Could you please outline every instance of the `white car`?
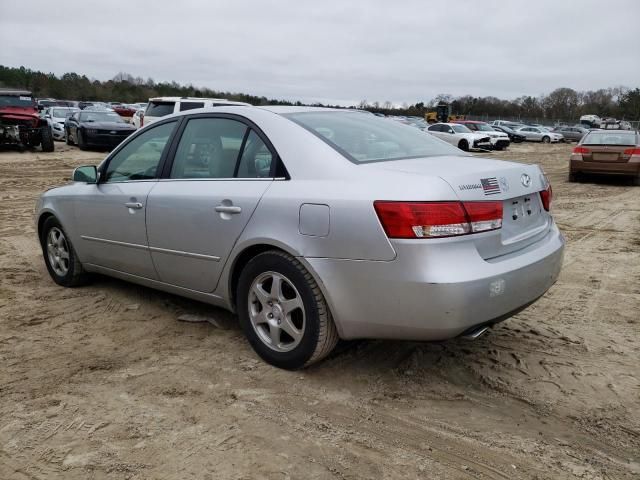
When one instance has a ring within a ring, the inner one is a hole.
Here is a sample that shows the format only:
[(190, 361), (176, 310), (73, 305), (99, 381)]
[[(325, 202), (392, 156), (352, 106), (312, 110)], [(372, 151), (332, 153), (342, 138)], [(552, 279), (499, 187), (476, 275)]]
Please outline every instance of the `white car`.
[(465, 151), (482, 149), (490, 150), (492, 147), (491, 137), (485, 134), (475, 133), (465, 126), (457, 123), (436, 123), (426, 128), (425, 131)]
[(79, 108), (69, 107), (61, 107), (53, 106), (51, 107), (47, 107), (44, 111), (44, 117), (48, 122), (51, 127), (52, 134), (54, 139), (61, 141), (65, 139), (65, 122), (67, 118), (74, 113), (79, 111)]
[(144, 112), (145, 112), (148, 103), (138, 103), (130, 105), (136, 109), (134, 114), (131, 118), (130, 123), (138, 129), (142, 127), (143, 125)]
[(155, 98), (150, 98), (144, 113), (140, 116), (140, 127), (152, 123), (165, 116), (171, 114), (195, 109), (219, 106), (227, 106), (231, 105), (244, 106), (251, 106), (247, 103), (231, 101), (226, 99), (200, 98), (196, 97), (157, 97)]
[(537, 126), (525, 126), (517, 129), (516, 132), (525, 136), (527, 141), (539, 141), (543, 143), (556, 143), (564, 141), (564, 136), (560, 134), (550, 131), (545, 127)]

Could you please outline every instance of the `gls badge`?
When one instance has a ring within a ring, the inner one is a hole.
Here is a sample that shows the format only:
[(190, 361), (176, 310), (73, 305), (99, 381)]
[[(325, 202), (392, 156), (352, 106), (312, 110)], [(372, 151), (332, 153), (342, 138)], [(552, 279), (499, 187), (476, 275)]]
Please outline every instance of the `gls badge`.
[(526, 174), (522, 174), (521, 178), (521, 182), (524, 187), (529, 187), (531, 184), (531, 178), (528, 174), (524, 173)]

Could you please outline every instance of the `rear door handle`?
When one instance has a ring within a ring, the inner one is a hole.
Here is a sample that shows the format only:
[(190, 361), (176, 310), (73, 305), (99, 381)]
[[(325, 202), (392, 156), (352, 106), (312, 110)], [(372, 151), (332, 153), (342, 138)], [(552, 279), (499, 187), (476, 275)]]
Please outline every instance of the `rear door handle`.
[(139, 202), (127, 202), (123, 205), (126, 207), (132, 209), (141, 209), (143, 208), (143, 204)]
[(220, 213), (237, 214), (241, 213), (242, 209), (238, 206), (219, 205), (215, 207), (215, 211)]

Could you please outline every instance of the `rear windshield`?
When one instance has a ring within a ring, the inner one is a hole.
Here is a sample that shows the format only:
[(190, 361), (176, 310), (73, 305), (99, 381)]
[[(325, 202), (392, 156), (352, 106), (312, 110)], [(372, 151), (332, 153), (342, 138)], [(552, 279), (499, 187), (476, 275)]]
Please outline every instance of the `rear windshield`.
[(147, 106), (145, 114), (146, 116), (157, 117), (162, 117), (173, 113), (175, 102), (158, 102), (150, 101)]
[(587, 134), (581, 144), (588, 145), (636, 145), (637, 141), (635, 132), (622, 132), (605, 131), (601, 132), (592, 132)]
[(460, 150), (418, 129), (390, 120), (358, 112), (328, 112), (304, 112), (287, 114), (283, 115), (316, 135), (351, 161), (355, 163), (361, 163), (443, 155), (460, 155)]

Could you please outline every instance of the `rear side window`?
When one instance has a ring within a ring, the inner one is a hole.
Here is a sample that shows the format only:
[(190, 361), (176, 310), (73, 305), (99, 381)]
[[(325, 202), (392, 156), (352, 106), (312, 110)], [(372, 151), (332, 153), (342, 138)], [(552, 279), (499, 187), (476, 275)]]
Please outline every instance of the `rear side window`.
[(272, 154), (266, 145), (252, 129), (247, 138), (238, 169), (237, 178), (266, 178), (271, 177), (271, 166), (273, 159)]
[(233, 178), (238, 159), (248, 127), (244, 124), (234, 120), (219, 118), (195, 118), (190, 120), (185, 128), (176, 151), (170, 177), (174, 179), (223, 178)]
[(204, 106), (204, 102), (180, 102), (180, 111), (185, 111), (194, 109), (203, 108)]
[(635, 132), (627, 133), (608, 131), (602, 131), (600, 132), (592, 132), (586, 135), (581, 143), (584, 145), (611, 145), (634, 146), (638, 143)]
[(175, 102), (162, 102), (150, 101), (147, 106), (145, 116), (156, 117), (162, 117), (173, 113), (175, 104)]

